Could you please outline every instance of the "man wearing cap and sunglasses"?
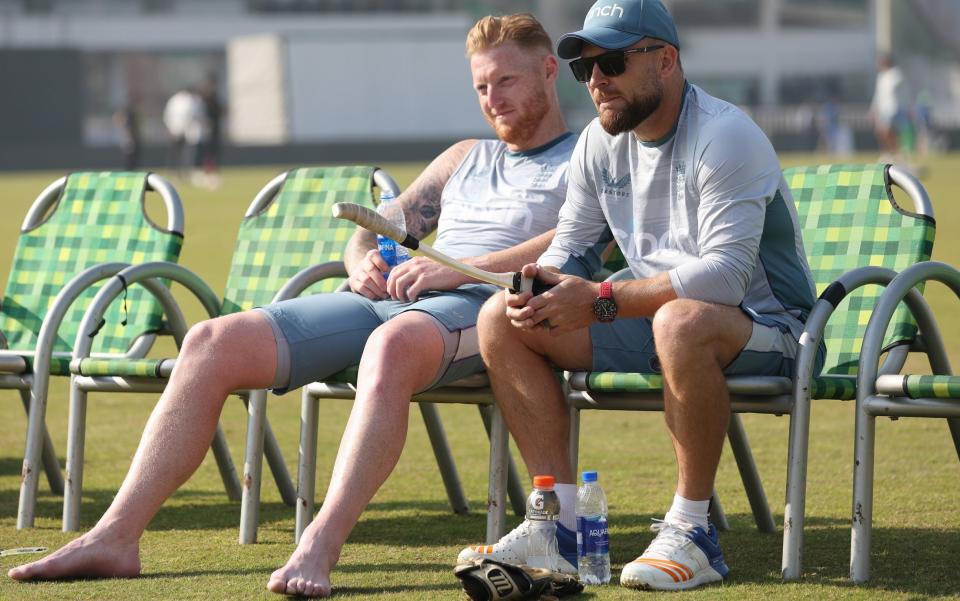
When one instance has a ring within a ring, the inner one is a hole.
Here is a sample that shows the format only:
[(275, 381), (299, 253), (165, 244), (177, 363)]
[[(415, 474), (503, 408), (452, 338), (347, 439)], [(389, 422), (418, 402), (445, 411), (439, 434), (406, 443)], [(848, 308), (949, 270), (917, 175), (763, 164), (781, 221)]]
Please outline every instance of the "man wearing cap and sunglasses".
[[(582, 30), (561, 37), (557, 51), (592, 97), (599, 115), (582, 133), (570, 163), (568, 192), (553, 243), (535, 264), (524, 266), (524, 272), (555, 286), (539, 296), (504, 293), (488, 300), (480, 317), (481, 350), (502, 412), (531, 473), (556, 475), (561, 507), (575, 504), (575, 479), (569, 459), (569, 415), (554, 369), (657, 373), (663, 376), (666, 421), (678, 463), (678, 481), (672, 507), (652, 528), (658, 534), (641, 556), (623, 567), (621, 585), (639, 589), (680, 590), (722, 580), (729, 572), (707, 512), (731, 410), (725, 375), (790, 375), (804, 321), (816, 297), (803, 249), (796, 212), (772, 145), (747, 114), (686, 81), (679, 58), (680, 44), (673, 20), (659, 0), (600, 0), (588, 12)], [(596, 242), (613, 238), (620, 247), (635, 279), (600, 283), (557, 272), (583, 257)], [(522, 526), (482, 553), (497, 558), (522, 553)], [(570, 539), (557, 536), (561, 554), (568, 557)]]

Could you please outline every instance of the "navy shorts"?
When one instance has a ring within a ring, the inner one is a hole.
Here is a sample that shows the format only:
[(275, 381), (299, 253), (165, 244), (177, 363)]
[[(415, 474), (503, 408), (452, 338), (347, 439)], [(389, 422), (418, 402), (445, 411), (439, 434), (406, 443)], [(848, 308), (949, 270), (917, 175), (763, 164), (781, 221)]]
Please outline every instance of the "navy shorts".
[[(656, 352), (650, 318), (631, 319), (619, 319), (610, 323), (594, 323), (590, 327), (593, 355), (592, 371), (611, 372), (661, 373), (661, 368)], [(752, 333), (747, 343), (736, 358), (724, 370), (725, 375), (763, 375), (791, 377), (799, 345), (797, 340), (790, 332), (773, 325), (765, 325), (754, 320)]]

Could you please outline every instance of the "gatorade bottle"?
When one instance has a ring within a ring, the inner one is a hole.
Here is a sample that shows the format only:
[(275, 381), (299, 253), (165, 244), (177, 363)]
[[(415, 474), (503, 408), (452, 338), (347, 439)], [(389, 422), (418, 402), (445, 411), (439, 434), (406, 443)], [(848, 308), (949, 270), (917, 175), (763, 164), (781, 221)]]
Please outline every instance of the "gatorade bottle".
[(558, 497), (554, 489), (555, 477), (547, 475), (538, 475), (533, 478), (534, 489), (528, 498), (526, 506), (526, 519), (529, 524), (529, 529), (527, 562), (530, 566), (557, 571), (559, 559), (559, 553), (556, 535), (556, 530), (560, 512), (560, 505)]

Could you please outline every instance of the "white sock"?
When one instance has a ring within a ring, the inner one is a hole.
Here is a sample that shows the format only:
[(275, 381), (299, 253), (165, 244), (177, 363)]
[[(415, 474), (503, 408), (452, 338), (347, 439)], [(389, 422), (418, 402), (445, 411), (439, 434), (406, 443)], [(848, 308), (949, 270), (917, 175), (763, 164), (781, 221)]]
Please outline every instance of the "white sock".
[(554, 488), (560, 503), (560, 514), (559, 523), (569, 530), (576, 531), (576, 507), (577, 485), (568, 483), (557, 483)]
[(708, 530), (708, 512), (710, 500), (696, 501), (687, 499), (675, 493), (673, 503), (670, 509), (665, 516), (664, 521), (668, 523), (676, 523), (680, 522), (702, 527), (704, 530)]

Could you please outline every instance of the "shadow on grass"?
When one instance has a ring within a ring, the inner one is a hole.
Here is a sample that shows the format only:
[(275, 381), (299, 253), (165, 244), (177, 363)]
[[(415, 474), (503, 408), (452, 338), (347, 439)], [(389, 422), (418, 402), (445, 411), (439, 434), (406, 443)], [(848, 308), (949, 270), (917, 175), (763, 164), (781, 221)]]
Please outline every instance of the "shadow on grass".
[[(12, 457), (0, 457), (0, 476), (20, 476), (22, 469), (22, 458)], [(42, 487), (47, 485), (45, 477), (43, 475), (40, 486)], [(66, 462), (63, 458), (59, 458), (61, 466)]]

